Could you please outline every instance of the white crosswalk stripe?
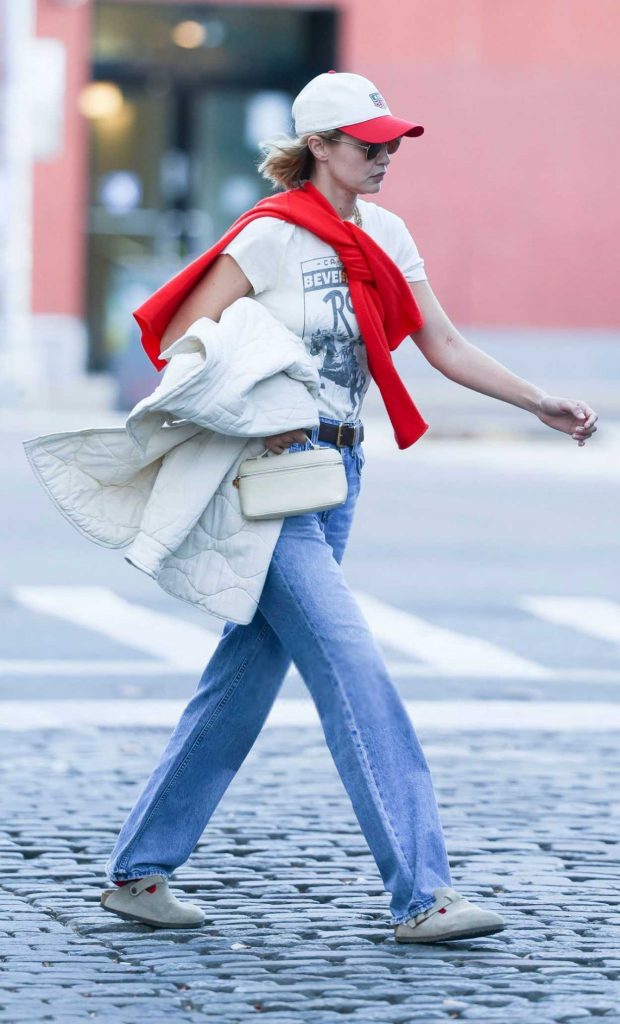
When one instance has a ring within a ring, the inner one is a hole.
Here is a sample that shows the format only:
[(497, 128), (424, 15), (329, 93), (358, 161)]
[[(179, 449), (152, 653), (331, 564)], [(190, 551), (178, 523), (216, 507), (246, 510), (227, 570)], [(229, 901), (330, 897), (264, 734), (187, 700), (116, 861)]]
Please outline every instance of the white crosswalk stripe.
[[(477, 731), (505, 730), (512, 732), (539, 730), (558, 732), (603, 732), (620, 730), (620, 704), (605, 702), (554, 701), (542, 702), (467, 700), (405, 700), (405, 707), (416, 730)], [(21, 731), (31, 729), (77, 729), (106, 727), (141, 728), (163, 727), (173, 729), (186, 705), (186, 701), (169, 699), (79, 700), (50, 700), (0, 701), (0, 731)], [(318, 726), (319, 720), (313, 701), (278, 698), (265, 723), (266, 727)]]
[(555, 624), (562, 625), (603, 640), (620, 643), (620, 604), (606, 599), (591, 597), (573, 597), (532, 595), (521, 597), (519, 603), (524, 609), (537, 616)]
[[(184, 677), (195, 678), (197, 673), (201, 673), (207, 661), (197, 669), (195, 665), (183, 666), (171, 662), (137, 659), (95, 659), (85, 660), (77, 659), (0, 659), (0, 677), (79, 678), (83, 681), (100, 678), (128, 678)], [(548, 671), (543, 680), (547, 683), (564, 684), (570, 682), (579, 682), (589, 685), (604, 685), (617, 686), (620, 682), (620, 669), (576, 668), (561, 668)], [(387, 658), (386, 664), (391, 677), (401, 679), (428, 678), (465, 679), (471, 678), (471, 673), (462, 673), (455, 669), (408, 661), (395, 661)], [(507, 677), (489, 672), (483, 678), (500, 680)], [(521, 677), (510, 675), (510, 679), (532, 680), (531, 673)], [(288, 675), (297, 675), (292, 666)]]
[(181, 668), (201, 672), (218, 643), (218, 635), (184, 620), (125, 600), (109, 589), (101, 587), (65, 586), (18, 586), (13, 593), (17, 601), (32, 610), (60, 618), (83, 627)]
[(443, 672), (463, 676), (488, 676), (512, 678), (544, 679), (553, 675), (552, 670), (484, 640), (434, 625), (412, 614), (390, 605), (366, 593), (357, 591), (355, 596), (374, 634), (379, 641), (399, 651), (429, 663)]
[(94, 658), (87, 660), (77, 659), (0, 659), (0, 676), (78, 677), (84, 679), (91, 677), (142, 677), (183, 675), (187, 674), (196, 675), (196, 666), (181, 667), (169, 662), (138, 659), (98, 659)]
[[(169, 676), (201, 673), (217, 644), (219, 633), (180, 618), (131, 602), (104, 587), (61, 586), (19, 586), (12, 593), (21, 606), (83, 627), (150, 656), (146, 658), (91, 659), (51, 658), (0, 659), (0, 676), (130, 677)], [(619, 684), (620, 668), (547, 667), (483, 639), (438, 626), (359, 590), (355, 595), (377, 641), (402, 659), (389, 655), (387, 665), (393, 677), (483, 678)], [(620, 606), (604, 599), (524, 596), (518, 605), (551, 622), (586, 632), (603, 640), (620, 640)]]

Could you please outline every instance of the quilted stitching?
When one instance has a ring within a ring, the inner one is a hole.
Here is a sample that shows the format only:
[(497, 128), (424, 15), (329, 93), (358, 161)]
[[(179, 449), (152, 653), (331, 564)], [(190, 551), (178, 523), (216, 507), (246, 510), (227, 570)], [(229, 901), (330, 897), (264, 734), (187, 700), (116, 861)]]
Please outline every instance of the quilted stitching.
[(240, 513), (238, 491), (231, 485), (240, 461), (263, 451), (262, 436), (318, 423), (318, 374), (301, 341), (253, 299), (243, 298), (229, 306), (218, 323), (201, 317), (167, 350), (168, 364), (156, 389), (130, 411), (125, 427), (83, 430), (41, 436), (23, 442), (33, 472), (62, 515), (88, 539), (111, 548), (129, 547), (125, 560), (154, 578), (164, 591), (213, 615), (246, 625), (255, 613), (283, 519), (246, 521)]

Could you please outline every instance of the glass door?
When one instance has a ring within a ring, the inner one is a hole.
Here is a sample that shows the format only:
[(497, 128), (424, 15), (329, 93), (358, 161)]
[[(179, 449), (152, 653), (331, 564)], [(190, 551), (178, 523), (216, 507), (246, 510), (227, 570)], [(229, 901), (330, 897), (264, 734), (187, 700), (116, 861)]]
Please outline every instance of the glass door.
[(119, 406), (126, 409), (151, 389), (157, 376), (140, 349), (131, 312), (152, 291), (211, 244), (241, 212), (271, 190), (256, 171), (261, 138), (291, 128), (290, 109), (293, 97), (311, 77), (334, 65), (337, 21), (335, 11), (188, 4), (132, 3), (101, 0), (95, 5), (93, 82), (91, 86), (91, 149), (88, 270), (89, 368), (114, 370), (119, 377)]

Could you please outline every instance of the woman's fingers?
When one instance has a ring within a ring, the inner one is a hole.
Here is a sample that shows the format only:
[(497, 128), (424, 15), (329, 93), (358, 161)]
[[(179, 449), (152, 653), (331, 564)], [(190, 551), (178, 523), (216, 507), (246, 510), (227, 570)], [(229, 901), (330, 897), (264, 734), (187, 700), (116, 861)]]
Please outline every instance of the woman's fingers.
[(594, 424), (597, 420), (598, 416), (593, 409), (582, 402), (578, 402), (576, 405), (576, 415), (582, 413), (584, 417), (580, 417), (580, 426), (584, 427), (588, 427)]
[(304, 443), (308, 440), (307, 435), (304, 429), (297, 430), (274, 435), (264, 438), (266, 447), (279, 454), (281, 453), (294, 443)]
[(586, 440), (592, 436), (594, 432), (598, 429), (594, 427), (589, 430), (585, 431), (581, 431), (578, 427), (572, 434), (573, 439), (577, 440), (580, 446), (584, 445)]
[(576, 402), (574, 405), (573, 415), (579, 421), (571, 433), (573, 438), (578, 441), (579, 446), (583, 446), (587, 438), (591, 437), (597, 429), (596, 424), (598, 416), (593, 409), (583, 402)]

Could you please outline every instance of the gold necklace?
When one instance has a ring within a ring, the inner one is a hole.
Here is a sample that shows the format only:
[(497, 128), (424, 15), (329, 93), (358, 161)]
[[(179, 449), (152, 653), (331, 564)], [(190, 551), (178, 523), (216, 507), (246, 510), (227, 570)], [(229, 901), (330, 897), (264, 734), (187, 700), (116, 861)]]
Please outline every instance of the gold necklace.
[(353, 215), (354, 223), (361, 228), (362, 224), (362, 218), (359, 209), (356, 203), (353, 209)]

